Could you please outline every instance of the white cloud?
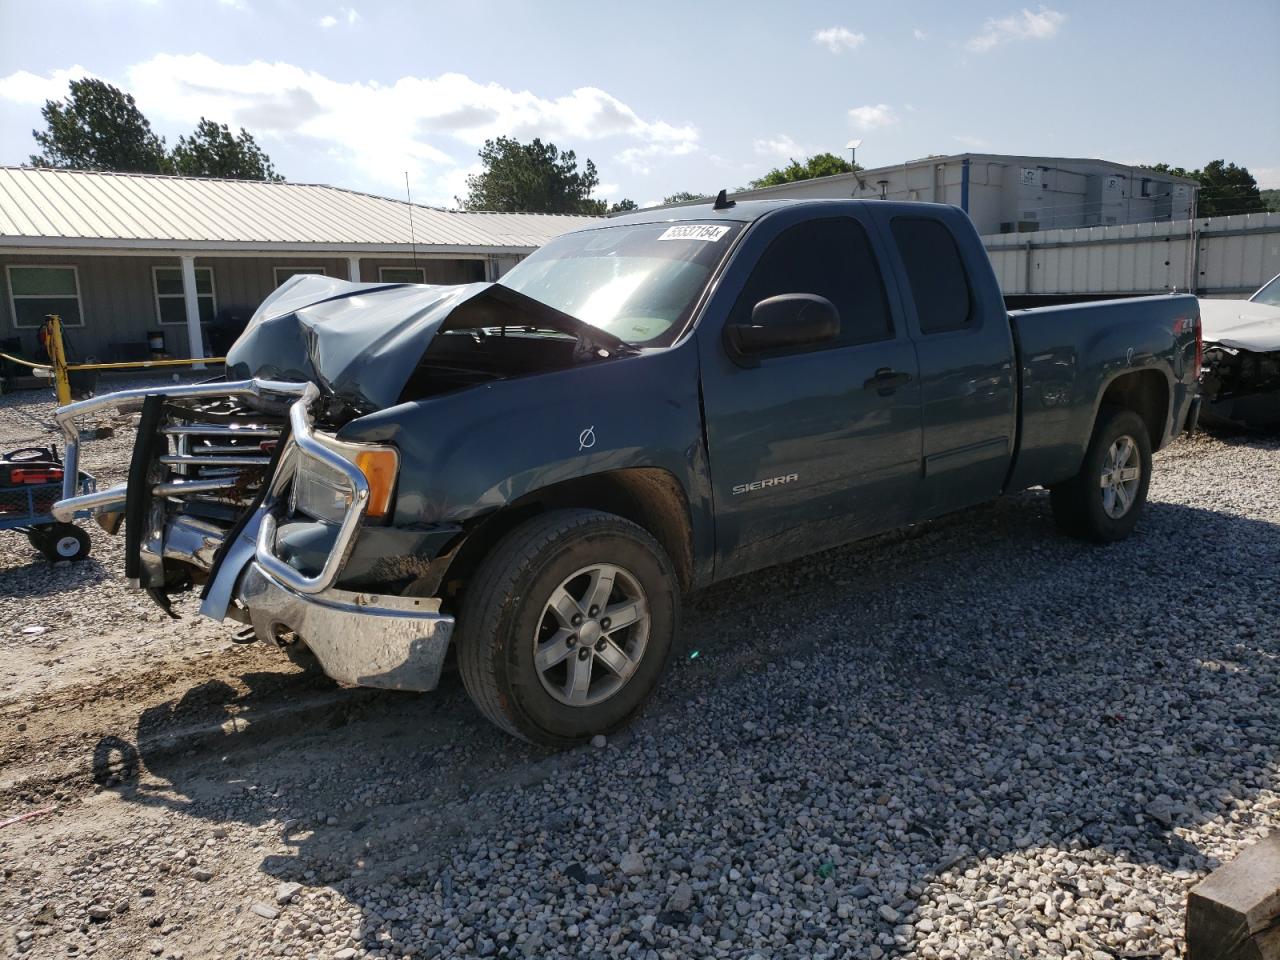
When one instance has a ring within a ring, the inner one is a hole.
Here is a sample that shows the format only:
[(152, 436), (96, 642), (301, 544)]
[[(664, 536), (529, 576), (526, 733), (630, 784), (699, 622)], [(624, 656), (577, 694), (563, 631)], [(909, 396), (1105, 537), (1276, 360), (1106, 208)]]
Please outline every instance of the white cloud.
[[(340, 22), (344, 21), (349, 25), (353, 25), (362, 19), (359, 13), (353, 8), (344, 8), (339, 9), (338, 15), (331, 14), (323, 16), (318, 22), (319, 26), (324, 29), (329, 29), (335, 26)], [(222, 0), (222, 2), (229, 2), (229, 0)], [(230, 2), (237, 2), (237, 0), (230, 0)]]
[(808, 155), (809, 151), (802, 145), (786, 134), (780, 134), (774, 137), (755, 140), (753, 145), (754, 151), (757, 155), (784, 160), (795, 158), (799, 159)]
[(1275, 167), (1255, 167), (1250, 169), (1260, 189), (1280, 189), (1280, 166)]
[(645, 175), (652, 173), (652, 160), (662, 156), (684, 156), (695, 152), (702, 148), (696, 143), (696, 137), (685, 140), (663, 140), (639, 147), (630, 147), (619, 152), (614, 159), (636, 174)]
[(915, 40), (922, 41), (928, 38), (925, 32), (918, 28), (913, 30), (913, 36)]
[[(582, 86), (562, 96), (546, 97), (453, 73), (432, 77), (405, 76), (390, 84), (340, 81), (286, 62), (223, 63), (203, 54), (183, 55), (161, 54), (128, 68), (117, 84), (135, 93), (141, 110), (161, 129), (189, 130), (200, 116), (249, 129), (269, 150), (272, 141), (330, 156), (388, 192), (401, 195), (406, 170), (424, 202), (449, 203), (461, 192), (475, 159), (475, 151), (486, 139), (504, 135), (526, 140), (539, 136), (584, 156), (586, 144), (604, 142), (635, 169), (658, 157), (689, 154), (699, 149), (697, 128), (644, 117), (602, 89)], [(0, 77), (0, 100), (39, 105), (46, 99), (66, 96), (68, 79), (91, 74), (78, 65), (43, 77), (24, 71)]]
[(834, 54), (839, 54), (847, 50), (854, 50), (861, 46), (866, 40), (865, 34), (854, 32), (842, 26), (834, 26), (818, 30), (813, 35), (813, 41)]
[(1053, 37), (1067, 19), (1065, 14), (1042, 6), (1035, 12), (1024, 8), (1020, 12), (1001, 18), (988, 18), (981, 31), (966, 42), (967, 48), (976, 53), (984, 53), (1006, 42), (1022, 40), (1044, 40)]
[(97, 76), (79, 64), (66, 69), (53, 71), (48, 77), (42, 77), (24, 70), (16, 72), (0, 79), (0, 99), (22, 104), (43, 105), (46, 100), (58, 100), (66, 97), (69, 93), (69, 82), (74, 79), (91, 78)]
[(246, 0), (219, 0), (219, 4), (238, 11), (247, 11), (249, 8)]
[(849, 110), (848, 115), (854, 127), (861, 130), (871, 130), (891, 126), (898, 123), (899, 119), (893, 108), (886, 104), (860, 106)]

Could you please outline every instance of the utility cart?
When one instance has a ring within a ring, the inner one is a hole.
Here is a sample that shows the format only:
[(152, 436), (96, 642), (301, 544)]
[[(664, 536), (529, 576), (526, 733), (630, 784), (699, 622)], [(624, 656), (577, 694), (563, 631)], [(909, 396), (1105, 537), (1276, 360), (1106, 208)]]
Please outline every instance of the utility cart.
[[(15, 530), (25, 533), (33, 546), (51, 562), (82, 560), (90, 554), (91, 544), (89, 534), (74, 523), (55, 520), (51, 513), (54, 502), (62, 498), (64, 467), (55, 448), (30, 447), (9, 452), (0, 457), (0, 530)], [(79, 472), (78, 485), (82, 495), (96, 491), (96, 480), (91, 474)], [(75, 518), (86, 518), (90, 516), (89, 510), (74, 513)]]

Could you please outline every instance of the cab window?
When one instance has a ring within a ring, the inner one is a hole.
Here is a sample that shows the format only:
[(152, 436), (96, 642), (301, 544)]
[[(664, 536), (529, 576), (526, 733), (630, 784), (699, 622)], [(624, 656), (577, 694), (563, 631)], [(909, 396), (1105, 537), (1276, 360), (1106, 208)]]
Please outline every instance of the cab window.
[(921, 333), (927, 335), (957, 331), (972, 327), (974, 322), (972, 298), (966, 271), (957, 244), (949, 229), (937, 220), (913, 218), (895, 218), (892, 222), (892, 233), (905, 270), (915, 305)]
[(755, 304), (770, 297), (791, 293), (815, 294), (828, 299), (837, 309), (842, 324), (838, 338), (820, 345), (826, 349), (885, 340), (893, 337), (891, 317), (880, 270), (868, 236), (861, 224), (849, 218), (833, 218), (806, 222), (787, 228), (774, 239), (756, 265), (735, 306), (731, 322), (748, 322)]

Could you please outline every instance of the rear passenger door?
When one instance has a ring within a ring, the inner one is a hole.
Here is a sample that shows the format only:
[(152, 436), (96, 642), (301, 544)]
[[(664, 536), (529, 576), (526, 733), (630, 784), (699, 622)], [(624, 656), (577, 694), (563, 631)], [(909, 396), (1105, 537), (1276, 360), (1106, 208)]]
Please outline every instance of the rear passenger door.
[(897, 275), (919, 361), (922, 398), (923, 460), (920, 517), (933, 516), (994, 498), (1002, 491), (1013, 453), (1016, 408), (1014, 354), (1011, 327), (990, 263), (980, 243), (960, 244), (958, 232), (974, 235), (962, 211), (941, 207), (935, 215), (896, 215), (886, 210), (882, 215), (898, 266)]
[[(810, 209), (770, 214), (747, 233), (717, 294), (729, 309), (708, 314), (698, 331), (717, 538), (717, 577), (746, 572), (897, 525), (911, 515), (919, 481), (920, 405), (915, 352), (881, 273), (879, 239), (860, 212), (814, 219)], [(830, 300), (841, 316), (838, 338), (790, 352), (759, 356), (755, 365), (736, 360), (723, 341), (723, 324), (748, 319), (759, 301), (786, 293), (816, 294)]]

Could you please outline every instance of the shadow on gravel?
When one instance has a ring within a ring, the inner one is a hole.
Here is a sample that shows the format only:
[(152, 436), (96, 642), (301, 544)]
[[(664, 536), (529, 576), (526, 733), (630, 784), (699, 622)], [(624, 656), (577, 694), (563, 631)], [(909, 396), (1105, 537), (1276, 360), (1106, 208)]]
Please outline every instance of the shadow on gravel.
[[(298, 724), (175, 753), (166, 737), (190, 710), (225, 698), (228, 721), (250, 724), (279, 705), (281, 692), (250, 676), (248, 696), (196, 687), (181, 700), (141, 715), (135, 744), (106, 739), (100, 744), (102, 780), (140, 804), (171, 804), (207, 822), (280, 823), (292, 854), (265, 858), (262, 869), (275, 878), (329, 885), (362, 911), (365, 946), (404, 944), (409, 920), (440, 931), (445, 916), (460, 917), (476, 939), (498, 936), (484, 913), (514, 888), (531, 896), (529, 909), (566, 910), (591, 882), (644, 949), (713, 952), (678, 938), (694, 925), (715, 940), (741, 900), (785, 898), (814, 913), (777, 934), (735, 926), (734, 951), (811, 956), (816, 941), (855, 928), (862, 944), (907, 945), (925, 933), (906, 930), (920, 905), (957, 889), (966, 870), (980, 891), (995, 861), (1047, 849), (1075, 858), (1104, 853), (1165, 872), (1213, 866), (1174, 832), (1233, 812), (1233, 803), (1275, 786), (1280, 720), (1280, 639), (1263, 628), (1280, 620), (1280, 526), (1183, 506), (1154, 502), (1132, 540), (1101, 548), (1057, 537), (1044, 494), (1029, 494), (717, 586), (691, 601), (685, 623), (685, 649), (644, 718), (604, 749), (548, 755), (506, 738), (480, 721), (453, 676), (429, 697), (347, 691)], [(670, 870), (686, 875), (701, 861), (710, 875), (686, 906), (665, 909)], [(632, 878), (616, 868), (629, 843), (646, 852), (651, 874)], [(173, 789), (142, 790), (133, 779), (139, 761)], [(544, 927), (531, 956), (565, 941)], [(1083, 898), (1072, 870), (1052, 879)], [(641, 929), (639, 915), (658, 912), (658, 920)]]
[(31, 561), (20, 565), (4, 567), (0, 572), (0, 598), (37, 599), (99, 584), (112, 577), (111, 571), (92, 556), (80, 561), (60, 566), (50, 564), (48, 560), (31, 548)]

